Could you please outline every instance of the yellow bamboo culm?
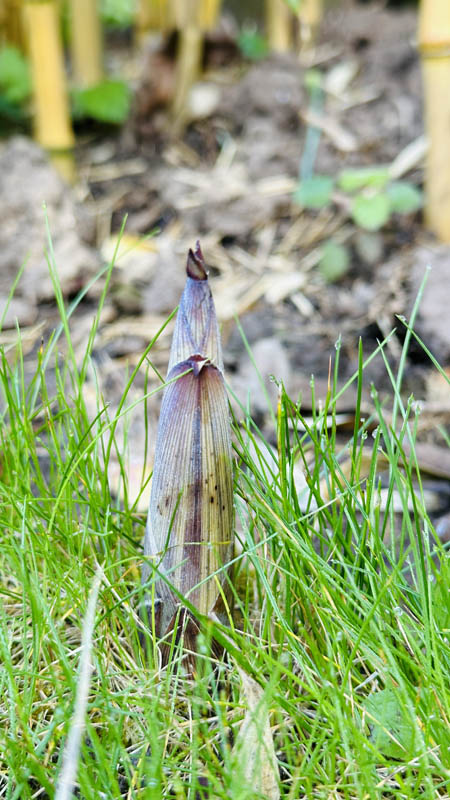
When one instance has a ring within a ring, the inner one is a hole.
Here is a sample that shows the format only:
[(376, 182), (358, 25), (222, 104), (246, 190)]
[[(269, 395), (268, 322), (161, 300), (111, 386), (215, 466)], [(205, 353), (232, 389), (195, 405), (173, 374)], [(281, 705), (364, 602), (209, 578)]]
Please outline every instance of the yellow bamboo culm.
[(206, 31), (214, 29), (217, 23), (220, 14), (221, 6), (221, 0), (202, 0), (200, 12), (200, 22), (202, 29)]
[(302, 44), (313, 44), (316, 38), (317, 32), (323, 16), (323, 0), (301, 0), (298, 16), (300, 23), (300, 36)]
[(101, 25), (97, 0), (71, 0), (70, 5), (71, 22), (70, 37), (73, 80), (78, 87), (87, 87), (95, 85), (101, 82), (103, 78), (103, 50)]
[(421, 0), (419, 20), (418, 40), (422, 59), (425, 113), (425, 124), (429, 145), (425, 174), (425, 213), (427, 225), (443, 242), (450, 243), (450, 4), (449, 0)]
[(175, 92), (172, 104), (172, 114), (176, 131), (184, 127), (188, 114), (188, 100), (190, 89), (200, 75), (203, 50), (203, 30), (197, 25), (186, 25), (179, 35), (176, 68)]
[(71, 154), (74, 143), (74, 136), (70, 120), (69, 105), (60, 28), (59, 9), (57, 0), (48, 0), (44, 2), (32, 2), (28, 0), (24, 5), (24, 19), (32, 71), (34, 104), (34, 129), (36, 141), (44, 148), (55, 154), (63, 154), (65, 158), (58, 158), (58, 166), (65, 174), (65, 178), (73, 179), (73, 161)]
[(136, 40), (138, 44), (143, 41), (149, 32), (158, 32), (167, 30), (169, 25), (168, 12), (168, 0), (138, 0), (135, 18), (135, 30)]
[(168, 16), (169, 26), (182, 32), (186, 26), (195, 26), (201, 28), (204, 32), (213, 29), (216, 25), (220, 14), (221, 6), (221, 0), (169, 0), (168, 7)]
[(178, 43), (175, 80), (175, 91), (172, 106), (172, 115), (174, 122), (174, 131), (179, 133), (188, 120), (189, 112), (189, 94), (192, 86), (199, 77), (201, 72), (203, 54), (204, 32), (213, 22), (214, 11), (217, 13), (220, 4), (211, 0), (171, 0), (169, 17), (171, 26), (178, 31)]
[(24, 45), (21, 0), (0, 0), (0, 43), (4, 42), (15, 46), (22, 49)]
[(8, 41), (7, 28), (8, 18), (6, 0), (0, 0), (0, 44), (3, 44)]
[(285, 0), (266, 0), (266, 32), (269, 48), (275, 52), (288, 52), (292, 50), (293, 46), (293, 14)]
[(177, 53), (174, 97), (172, 103), (172, 115), (174, 123), (174, 131), (179, 133), (189, 119), (189, 94), (192, 86), (201, 74), (203, 53), (204, 37), (206, 31), (212, 29), (216, 24), (219, 16), (221, 5), (221, 0), (170, 0), (168, 10), (168, 21), (169, 27), (178, 31), (178, 46)]

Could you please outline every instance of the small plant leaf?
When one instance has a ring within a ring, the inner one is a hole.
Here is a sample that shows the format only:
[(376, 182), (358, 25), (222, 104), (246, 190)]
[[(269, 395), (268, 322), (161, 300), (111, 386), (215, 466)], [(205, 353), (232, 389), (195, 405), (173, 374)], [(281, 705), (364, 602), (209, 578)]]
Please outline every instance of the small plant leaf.
[(251, 61), (256, 61), (266, 57), (269, 51), (268, 45), (266, 39), (259, 33), (257, 29), (251, 28), (244, 28), (239, 34), (237, 43), (243, 57)]
[(374, 166), (370, 167), (347, 169), (340, 172), (337, 181), (338, 186), (342, 191), (350, 193), (368, 187), (379, 188), (383, 188), (389, 180), (389, 172), (388, 167), (382, 166)]
[(386, 688), (371, 695), (362, 703), (368, 715), (366, 718), (370, 729), (370, 739), (380, 753), (388, 757), (402, 759), (407, 758), (414, 752), (414, 729), (407, 717), (404, 710), (392, 688)]
[(306, 89), (310, 92), (315, 92), (321, 89), (323, 84), (323, 73), (318, 69), (314, 67), (306, 70), (304, 77), (304, 85)]
[(31, 76), (29, 66), (27, 62), (17, 48), (9, 46), (3, 48), (0, 52), (0, 92), (6, 99), (10, 103), (20, 104), (27, 100), (31, 92)]
[(126, 119), (130, 111), (131, 94), (128, 85), (121, 81), (105, 81), (97, 85), (84, 89), (75, 91), (73, 95), (74, 105), (74, 115), (78, 117), (89, 117), (110, 124), (122, 124)]
[(331, 283), (338, 280), (347, 273), (349, 266), (349, 255), (348, 248), (330, 239), (325, 244), (323, 248), (319, 264), (319, 271), (327, 282)]
[(133, 4), (128, 0), (102, 0), (100, 5), (102, 20), (108, 25), (121, 29), (129, 27), (133, 22)]
[(389, 219), (391, 208), (388, 196), (384, 193), (370, 194), (372, 195), (361, 194), (354, 198), (351, 209), (351, 214), (355, 223), (366, 230), (373, 231), (379, 230)]
[(314, 175), (301, 181), (293, 196), (294, 201), (303, 207), (309, 209), (320, 209), (328, 205), (331, 201), (334, 182), (331, 177), (323, 175)]
[(423, 204), (423, 196), (419, 189), (409, 182), (405, 181), (397, 181), (390, 183), (386, 190), (390, 204), (391, 212), (401, 213), (406, 214), (416, 212)]

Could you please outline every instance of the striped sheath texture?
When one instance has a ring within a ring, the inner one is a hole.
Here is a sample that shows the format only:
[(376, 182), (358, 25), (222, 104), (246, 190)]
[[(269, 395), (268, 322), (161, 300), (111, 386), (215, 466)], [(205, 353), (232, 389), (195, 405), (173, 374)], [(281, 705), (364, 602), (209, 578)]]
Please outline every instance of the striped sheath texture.
[(220, 596), (220, 585), (224, 583), (226, 566), (232, 556), (233, 499), (232, 457), (228, 403), (222, 371), (223, 365), (219, 333), (214, 306), (199, 245), (194, 252), (189, 252), (187, 269), (188, 275), (177, 316), (169, 363), (168, 381), (172, 381), (165, 389), (162, 403), (157, 437), (150, 503), (144, 547), (146, 562), (143, 572), (143, 581), (150, 579), (153, 564), (162, 577), (157, 578), (155, 615), (158, 635), (163, 636), (170, 628), (180, 602), (171, 587), (175, 588), (205, 615), (213, 610)]

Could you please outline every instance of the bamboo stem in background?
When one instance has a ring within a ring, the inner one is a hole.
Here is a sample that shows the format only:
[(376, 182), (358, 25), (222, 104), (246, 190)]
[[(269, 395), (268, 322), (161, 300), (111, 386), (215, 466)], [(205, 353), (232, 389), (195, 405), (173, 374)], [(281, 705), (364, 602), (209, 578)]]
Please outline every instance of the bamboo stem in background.
[(100, 83), (103, 78), (103, 50), (101, 25), (97, 0), (70, 0), (71, 27), (70, 38), (73, 77), (75, 84), (81, 87), (87, 87)]
[(221, 4), (221, 0), (202, 0), (200, 15), (200, 23), (203, 30), (207, 31), (213, 29), (216, 25), (220, 14)]
[(5, 0), (0, 0), (0, 45), (8, 41), (7, 26), (8, 16), (6, 2)]
[(175, 127), (178, 130), (182, 128), (186, 122), (188, 115), (188, 99), (190, 90), (200, 74), (203, 51), (203, 30), (197, 25), (188, 25), (179, 31), (179, 37), (176, 66), (175, 92), (172, 107), (172, 111)]
[(323, 16), (323, 0), (301, 0), (301, 3), (298, 15), (300, 23), (300, 39), (303, 44), (313, 44), (316, 38), (317, 32)]
[(172, 105), (172, 112), (175, 130), (179, 131), (187, 122), (189, 114), (189, 93), (193, 85), (200, 75), (203, 55), (204, 32), (215, 26), (220, 12), (221, 0), (170, 0), (170, 20), (172, 24), (179, 32), (174, 99)]
[(22, 50), (24, 46), (24, 38), (22, 14), (22, 5), (21, 0), (0, 0), (0, 43), (4, 42), (15, 46)]
[(135, 20), (135, 25), (136, 39), (138, 44), (143, 41), (150, 32), (158, 32), (166, 30), (169, 26), (168, 9), (168, 4), (167, 0), (139, 0), (137, 6)]
[(292, 12), (285, 0), (266, 0), (266, 31), (268, 43), (271, 50), (277, 52), (288, 52), (292, 50), (293, 46), (293, 17)]
[(450, 4), (449, 0), (422, 0), (420, 9), (418, 39), (422, 58), (425, 110), (425, 124), (429, 143), (429, 147), (425, 173), (425, 210), (426, 222), (442, 241), (450, 243)]
[(27, 0), (24, 5), (24, 17), (32, 71), (34, 102), (34, 122), (35, 140), (52, 154), (58, 155), (57, 165), (67, 179), (73, 179), (73, 162), (72, 149), (74, 145), (74, 137), (70, 117), (58, 7), (58, 3), (54, 0), (43, 2), (34, 2)]

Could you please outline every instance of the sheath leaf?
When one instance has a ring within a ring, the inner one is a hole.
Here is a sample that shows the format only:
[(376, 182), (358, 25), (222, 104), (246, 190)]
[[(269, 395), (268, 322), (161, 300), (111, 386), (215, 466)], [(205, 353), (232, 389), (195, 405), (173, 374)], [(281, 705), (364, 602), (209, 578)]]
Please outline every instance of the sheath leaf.
[(156, 621), (157, 634), (162, 636), (170, 630), (176, 619), (180, 593), (203, 614), (209, 614), (215, 609), (226, 580), (226, 567), (232, 556), (233, 496), (232, 455), (228, 403), (223, 375), (220, 339), (213, 299), (209, 288), (201, 250), (198, 244), (195, 251), (189, 251), (186, 284), (181, 300), (176, 322), (169, 364), (168, 382), (162, 400), (156, 446), (150, 503), (144, 547), (146, 559), (143, 570), (143, 581), (149, 580), (152, 562), (159, 575), (155, 589), (156, 602), (153, 617)]

